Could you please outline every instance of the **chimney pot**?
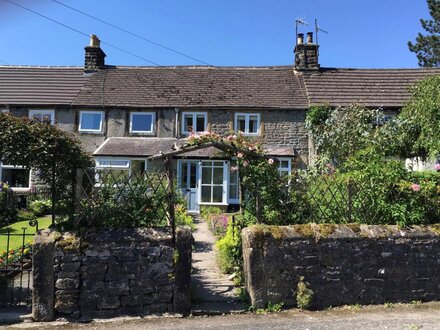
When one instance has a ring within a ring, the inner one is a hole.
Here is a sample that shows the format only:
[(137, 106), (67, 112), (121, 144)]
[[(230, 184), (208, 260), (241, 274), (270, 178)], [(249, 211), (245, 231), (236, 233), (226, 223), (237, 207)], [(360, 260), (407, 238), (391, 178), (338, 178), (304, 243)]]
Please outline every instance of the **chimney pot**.
[(90, 35), (90, 45), (85, 47), (85, 59), (84, 72), (94, 72), (100, 69), (105, 67), (105, 59), (106, 55), (100, 47), (100, 42), (99, 38), (95, 35)]
[(298, 34), (297, 44), (294, 51), (295, 53), (295, 59), (294, 66), (296, 70), (319, 70), (318, 51), (319, 45), (313, 43), (313, 33), (308, 31), (307, 36), (307, 43), (304, 43), (304, 34)]
[(90, 46), (95, 47), (100, 47), (100, 40), (96, 35), (92, 34), (90, 37)]

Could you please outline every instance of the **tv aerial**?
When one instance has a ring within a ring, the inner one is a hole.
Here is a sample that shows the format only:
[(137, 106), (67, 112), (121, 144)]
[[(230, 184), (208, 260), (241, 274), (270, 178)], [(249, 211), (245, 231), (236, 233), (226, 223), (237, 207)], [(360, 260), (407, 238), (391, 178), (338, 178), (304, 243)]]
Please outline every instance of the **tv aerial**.
[(316, 40), (316, 44), (320, 44), (318, 42), (318, 36), (319, 32), (324, 32), (322, 33), (328, 34), (328, 31), (321, 29), (318, 24), (318, 20), (316, 19), (315, 19), (315, 30)]
[(298, 41), (298, 27), (301, 26), (308, 26), (308, 23), (303, 18), (299, 17), (300, 18), (295, 19), (295, 30), (296, 44)]

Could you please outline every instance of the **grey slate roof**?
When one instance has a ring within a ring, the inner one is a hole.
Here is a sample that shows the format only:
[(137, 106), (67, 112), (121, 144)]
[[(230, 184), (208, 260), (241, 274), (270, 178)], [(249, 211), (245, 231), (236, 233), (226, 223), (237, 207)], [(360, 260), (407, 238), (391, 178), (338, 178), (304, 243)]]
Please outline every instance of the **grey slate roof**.
[(122, 156), (145, 157), (157, 154), (162, 151), (163, 152), (171, 150), (172, 145), (178, 142), (178, 140), (174, 138), (151, 138), (147, 137), (143, 138), (129, 137), (110, 137), (93, 153), (93, 156)]
[(73, 105), (96, 105), (138, 107), (244, 107), (305, 109), (308, 105), (306, 96), (298, 78), (294, 73), (292, 66), (261, 67), (199, 67), (118, 67), (100, 71), (92, 76), (73, 103)]
[(0, 105), (66, 105), (70, 104), (88, 79), (89, 75), (84, 74), (83, 68), (77, 67), (24, 67), (0, 66)]
[(410, 94), (407, 88), (428, 75), (440, 75), (440, 70), (435, 68), (429, 69), (335, 69), (325, 68), (318, 71), (305, 71), (301, 73), (304, 80), (310, 103), (310, 105), (317, 104), (329, 104), (333, 106), (346, 106), (354, 103), (371, 107), (401, 107), (409, 99)]
[(440, 69), (342, 69), (322, 68), (318, 71), (294, 72), (292, 66), (248, 67), (112, 67), (90, 74), (84, 74), (82, 67), (26, 67), (0, 66), (0, 105), (49, 105), (99, 106), (148, 108), (155, 107), (254, 108), (307, 109), (310, 104), (328, 104), (335, 106), (356, 103), (372, 107), (401, 107), (409, 97), (408, 87), (417, 81), (429, 75), (440, 74)]
[[(155, 155), (161, 152), (165, 153), (172, 150), (173, 145), (182, 145), (185, 143), (185, 139), (166, 138), (134, 137), (110, 137), (93, 153), (93, 156), (107, 157), (146, 157)], [(189, 157), (194, 158), (202, 158), (213, 157), (224, 158), (221, 151), (214, 147), (209, 147), (187, 152), (176, 156), (178, 158), (185, 158)], [(273, 156), (295, 157), (295, 153), (293, 148), (288, 146), (278, 146), (266, 145), (264, 147), (267, 154)]]

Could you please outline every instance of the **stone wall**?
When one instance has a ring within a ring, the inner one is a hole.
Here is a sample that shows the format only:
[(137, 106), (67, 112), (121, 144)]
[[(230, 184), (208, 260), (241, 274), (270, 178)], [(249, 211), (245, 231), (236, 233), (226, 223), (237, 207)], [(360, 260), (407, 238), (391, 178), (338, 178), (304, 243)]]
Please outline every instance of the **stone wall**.
[[(55, 121), (57, 126), (63, 130), (77, 134), (78, 138), (86, 152), (92, 154), (108, 137), (137, 137), (141, 136), (165, 138), (175, 137), (175, 108), (151, 109), (111, 108), (74, 108), (56, 107), (55, 112)], [(252, 110), (210, 109), (201, 109), (181, 108), (179, 115), (179, 132), (181, 128), (182, 113), (189, 111), (200, 111), (208, 113), (208, 128), (213, 132), (220, 134), (226, 134), (234, 128), (234, 116), (236, 112), (244, 112), (261, 113), (261, 126), (264, 142), (270, 145), (291, 146), (297, 151), (300, 157), (299, 162), (303, 164), (307, 164), (308, 150), (308, 135), (305, 125), (305, 118), (306, 110), (285, 110), (273, 109), (269, 110), (259, 109)], [(139, 135), (129, 133), (129, 123), (131, 110), (137, 112), (141, 111), (152, 112), (156, 113), (156, 132), (152, 134)], [(96, 133), (78, 132), (79, 114), (81, 110), (101, 110), (106, 112), (102, 132)], [(28, 116), (28, 108), (15, 108), (10, 111), (16, 116)], [(181, 133), (179, 137), (186, 137)]]
[(439, 227), (416, 227), (412, 229), (400, 229), (396, 226), (384, 226), (350, 225), (344, 226), (311, 224), (285, 227), (255, 226), (243, 230), (242, 235), (246, 286), (253, 305), (259, 308), (265, 307), (269, 301), (273, 303), (282, 302), (286, 305), (296, 306), (296, 288), (302, 275), (315, 293), (312, 302), (313, 308), (322, 308), (347, 304), (381, 304), (387, 302), (408, 302), (416, 300), (428, 301), (440, 299), (440, 244)]
[[(190, 312), (191, 231), (186, 228), (178, 228), (176, 236), (176, 247), (172, 242), (172, 237), (168, 230), (145, 229), (135, 229), (103, 230), (85, 233), (80, 236), (69, 233), (62, 234), (49, 231), (42, 231), (36, 236), (34, 248), (34, 285), (33, 310), (35, 320), (48, 321), (56, 317), (87, 320), (94, 318), (114, 317), (120, 315), (141, 315), (174, 312), (186, 314)], [(44, 297), (55, 297), (52, 300)]]

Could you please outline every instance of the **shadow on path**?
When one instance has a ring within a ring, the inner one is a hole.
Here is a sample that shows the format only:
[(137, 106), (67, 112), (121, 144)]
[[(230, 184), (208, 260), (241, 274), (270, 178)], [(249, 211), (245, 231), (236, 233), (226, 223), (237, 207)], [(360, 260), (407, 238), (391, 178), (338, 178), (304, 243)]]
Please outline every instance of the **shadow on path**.
[(192, 281), (194, 301), (192, 309), (193, 315), (200, 314), (212, 314), (235, 313), (245, 311), (235, 292), (234, 282), (220, 271), (216, 261), (215, 238), (209, 229), (207, 223), (202, 218), (195, 216), (194, 221), (196, 226), (196, 230), (193, 234), (195, 242), (195, 247), (192, 258), (193, 262)]

